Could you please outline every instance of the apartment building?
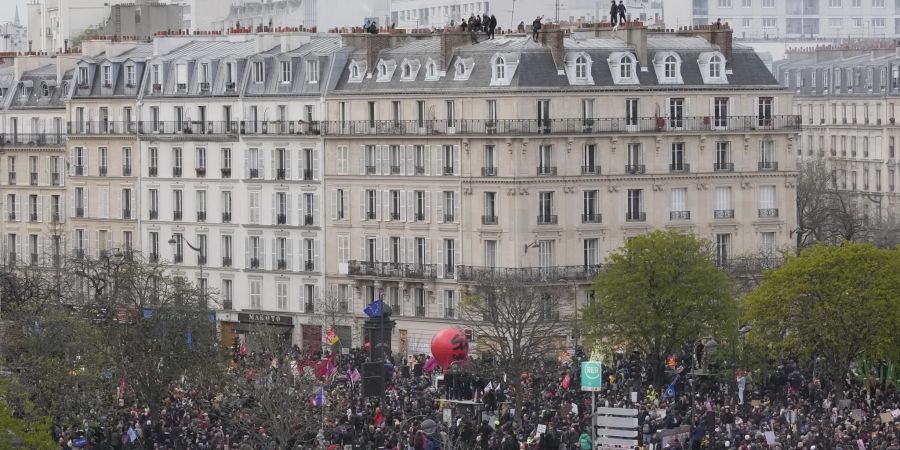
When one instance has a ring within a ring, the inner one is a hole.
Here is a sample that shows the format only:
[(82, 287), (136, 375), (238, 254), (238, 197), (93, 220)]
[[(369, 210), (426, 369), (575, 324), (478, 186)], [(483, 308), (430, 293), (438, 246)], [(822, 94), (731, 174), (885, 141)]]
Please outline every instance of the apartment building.
[(146, 60), (153, 49), (150, 43), (111, 43), (102, 41), (85, 47), (85, 54), (75, 64), (69, 100), (67, 104), (67, 132), (68, 168), (70, 185), (68, 191), (70, 249), (92, 257), (98, 257), (111, 251), (127, 253), (141, 248), (138, 224), (138, 170), (141, 166), (137, 134), (138, 118), (135, 108), (146, 65)]
[(47, 57), (26, 57), (18, 60), (6, 72), (7, 86), (0, 88), (3, 95), (0, 110), (0, 171), (0, 193), (2, 204), (2, 219), (0, 225), (2, 252), (0, 256), (4, 264), (52, 264), (65, 254), (66, 191), (65, 114), (65, 100), (71, 84), (71, 71), (64, 73), (55, 60)]
[[(254, 317), (268, 317), (291, 340), (320, 346), (323, 330), (319, 310), (324, 286), (322, 280), (322, 138), (316, 127), (324, 82), (332, 54), (340, 45), (339, 38), (295, 34), (274, 40), (259, 36), (239, 42), (183, 40), (183, 45), (149, 59), (139, 107), (142, 168), (141, 213), (144, 250), (152, 257), (175, 263), (202, 286), (219, 293), (224, 312), (217, 317), (223, 324), (223, 341), (230, 345), (234, 336), (246, 332)], [(254, 311), (253, 316), (235, 311)]]
[(852, 192), (862, 214), (874, 220), (885, 220), (896, 217), (899, 205), (897, 140), (900, 136), (896, 123), (896, 112), (900, 99), (900, 50), (893, 45), (879, 46), (873, 47), (822, 48), (806, 51), (797, 50), (788, 54), (788, 58), (776, 64), (775, 70), (780, 82), (795, 94), (794, 112), (802, 117), (803, 129), (796, 155), (802, 158), (823, 158), (833, 174), (833, 188)]
[(791, 113), (791, 99), (752, 50), (732, 46), (730, 30), (701, 27), (681, 34), (655, 33), (639, 27), (622, 34), (598, 28), (567, 35), (558, 30), (543, 30), (538, 43), (525, 36), (510, 36), (472, 44), (467, 34), (447, 32), (431, 37), (404, 40), (397, 36), (344, 35), (348, 55), (334, 86), (326, 95), (325, 153), (325, 188), (330, 201), (325, 232), (328, 245), (325, 269), (341, 298), (359, 307), (381, 297), (393, 308), (397, 322), (396, 342), (401, 351), (424, 351), (432, 332), (447, 323), (459, 321), (459, 295), (466, 285), (492, 282), (558, 284), (560, 300), (548, 306), (547, 317), (556, 317), (591, 302), (590, 283), (607, 255), (631, 237), (658, 228), (678, 228), (707, 238), (715, 244), (718, 262), (727, 267), (737, 256), (769, 256), (790, 244), (789, 235), (795, 224), (795, 183), (794, 142), (800, 123)]
[(707, 25), (719, 19), (730, 24), (735, 31), (735, 37), (750, 39), (823, 38), (893, 37), (900, 33), (900, 17), (895, 16), (900, 10), (900, 3), (895, 0), (692, 0), (687, 4), (687, 0), (677, 0), (667, 10), (667, 24), (679, 24)]

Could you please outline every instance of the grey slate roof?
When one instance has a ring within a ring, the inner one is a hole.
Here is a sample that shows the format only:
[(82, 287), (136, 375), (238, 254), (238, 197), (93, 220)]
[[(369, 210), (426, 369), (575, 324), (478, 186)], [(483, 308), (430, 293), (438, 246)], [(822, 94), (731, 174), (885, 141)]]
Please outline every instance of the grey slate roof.
[[(22, 73), (18, 80), (10, 88), (3, 100), (3, 109), (8, 110), (47, 109), (65, 108), (62, 84), (57, 85), (56, 64), (48, 64), (41, 67)], [(71, 70), (63, 76), (63, 83), (71, 82)], [(43, 88), (46, 84), (50, 95), (43, 96)], [(27, 94), (26, 96), (21, 95), (24, 89)]]

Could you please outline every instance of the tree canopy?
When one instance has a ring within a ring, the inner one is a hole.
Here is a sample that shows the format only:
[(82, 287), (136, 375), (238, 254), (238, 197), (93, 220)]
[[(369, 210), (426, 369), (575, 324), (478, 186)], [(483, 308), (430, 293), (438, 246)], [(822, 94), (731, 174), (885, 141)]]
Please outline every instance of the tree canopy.
[(585, 330), (591, 338), (624, 345), (645, 355), (651, 364), (650, 374), (658, 378), (665, 357), (706, 336), (716, 337), (732, 333), (736, 327), (737, 305), (732, 293), (732, 285), (727, 275), (717, 268), (712, 257), (711, 243), (687, 234), (671, 230), (653, 232), (632, 238), (620, 249), (610, 254), (604, 269), (596, 278), (594, 284), (596, 302), (585, 307), (583, 318)]
[(837, 246), (817, 244), (803, 251), (800, 256), (789, 259), (784, 266), (765, 275), (762, 284), (746, 298), (746, 318), (754, 327), (747, 337), (755, 348), (762, 348), (773, 358), (789, 357), (798, 358), (802, 363), (821, 356), (828, 363), (822, 368), (838, 393), (852, 363), (863, 358), (889, 358), (898, 356), (898, 340), (895, 335), (900, 322), (900, 295), (896, 289), (900, 284), (900, 251), (880, 249), (871, 244), (845, 243)]

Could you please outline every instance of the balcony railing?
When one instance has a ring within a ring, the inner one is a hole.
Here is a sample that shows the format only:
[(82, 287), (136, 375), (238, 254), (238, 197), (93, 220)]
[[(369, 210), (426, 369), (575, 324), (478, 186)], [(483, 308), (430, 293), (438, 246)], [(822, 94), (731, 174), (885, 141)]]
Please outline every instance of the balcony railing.
[(761, 171), (773, 171), (778, 170), (778, 163), (773, 161), (762, 161), (758, 162), (758, 169)]
[(444, 214), (443, 218), (443, 222), (448, 223), (452, 223), (455, 221), (455, 217), (454, 214)]
[(31, 186), (36, 186), (38, 183), (38, 174), (36, 173), (30, 173), (30, 176), (29, 181)]
[(283, 168), (279, 168), (277, 169), (276, 170), (276, 180), (285, 180), (286, 178), (286, 170)]
[(314, 216), (311, 214), (307, 214), (305, 215), (304, 216), (304, 226), (310, 226), (314, 225)]
[(230, 223), (231, 221), (231, 212), (223, 212), (222, 215), (222, 223)]
[(260, 267), (260, 259), (258, 258), (250, 258), (250, 267), (255, 269)]
[(414, 213), (414, 221), (417, 222), (424, 222), (425, 220), (425, 214), (422, 212), (418, 212)]
[(75, 168), (75, 175), (78, 176), (84, 176), (86, 171), (84, 166), (80, 165), (76, 165)]
[(677, 220), (689, 220), (691, 219), (691, 215), (690, 211), (670, 211), (670, 220), (676, 221)]
[(543, 214), (538, 216), (537, 217), (537, 221), (538, 225), (554, 225), (558, 223), (558, 215), (549, 215)]
[(646, 170), (645, 165), (641, 164), (636, 165), (632, 164), (633, 165), (626, 165), (625, 168), (625, 173), (630, 174), (644, 174)]
[(374, 165), (366, 165), (365, 168), (365, 173), (368, 174), (375, 174), (376, 172), (376, 166)]
[(222, 168), (221, 171), (221, 177), (224, 178), (230, 178), (231, 176), (231, 168)]
[(197, 264), (199, 265), (203, 265), (207, 264), (207, 256), (205, 255), (197, 255)]
[(153, 263), (159, 262), (159, 254), (157, 253), (150, 253), (149, 256), (149, 261)]
[(390, 212), (390, 220), (393, 221), (399, 221), (400, 219), (400, 213), (398, 212)]
[(16, 185), (17, 179), (16, 172), (8, 172), (8, 184), (11, 185)]
[(65, 145), (66, 135), (61, 133), (6, 133), (0, 135), (0, 147), (7, 146), (56, 146)]
[(98, 172), (99, 176), (103, 177), (107, 176), (108, 170), (107, 166), (105, 166), (101, 165), (100, 167), (99, 165)]
[(401, 170), (400, 169), (402, 168), (398, 165), (391, 165), (390, 168), (390, 174), (395, 175), (400, 174)]
[(494, 215), (483, 215), (482, 218), (482, 224), (485, 225), (497, 225), (498, 223), (498, 216)]
[(206, 175), (206, 168), (204, 167), (196, 167), (195, 170), (196, 176), (199, 178), (205, 177)]
[(443, 175), (453, 175), (455, 171), (453, 166), (443, 166), (443, 172), (442, 170)]
[(13, 211), (9, 211), (7, 217), (8, 217), (8, 221), (16, 221), (16, 213)]
[(36, 212), (33, 212), (29, 213), (29, 221), (32, 222), (37, 222), (38, 220), (38, 215)]
[(122, 218), (125, 219), (131, 219), (131, 210), (126, 208), (122, 210)]
[(646, 212), (639, 212), (628, 211), (626, 214), (626, 222), (646, 222)]
[(249, 171), (249, 178), (253, 179), (260, 178), (260, 172), (258, 168), (250, 168)]
[(582, 214), (582, 223), (601, 223), (602, 221), (602, 215), (597, 213), (592, 213), (590, 214)]
[(497, 174), (497, 168), (495, 167), (482, 167), (481, 170), (481, 175), (484, 177), (489, 177), (496, 176)]
[(60, 186), (61, 184), (61, 178), (60, 173), (56, 172), (52, 173), (51, 174), (51, 185), (54, 186)]
[(287, 260), (283, 259), (278, 259), (277, 262), (277, 270), (286, 270), (287, 268)]
[(351, 260), (348, 265), (348, 272), (350, 276), (380, 278), (432, 279), (437, 278), (437, 265), (433, 264), (400, 263), (384, 262), (374, 262)]
[(124, 176), (131, 176), (132, 174), (132, 169), (131, 165), (123, 165), (122, 170), (123, 177)]
[(764, 255), (755, 257), (742, 257), (718, 259), (715, 261), (717, 266), (723, 270), (734, 274), (747, 273), (758, 273), (765, 270), (769, 270), (777, 268), (785, 263), (785, 258), (773, 255)]
[(590, 281), (601, 269), (601, 265), (579, 265), (575, 266), (532, 267), (512, 268), (503, 268), (480, 266), (457, 266), (457, 277), (458, 281), (490, 284), (504, 281), (538, 283), (545, 282)]
[(76, 212), (75, 216), (79, 218), (81, 218), (85, 217), (85, 208), (81, 207), (76, 207)]
[(760, 119), (754, 116), (733, 116), (716, 118), (715, 125), (709, 116), (682, 117), (676, 120), (667, 120), (663, 117), (621, 118), (607, 118), (593, 119), (591, 126), (585, 126), (584, 118), (536, 119), (512, 119), (494, 120), (478, 119), (456, 120), (450, 125), (444, 120), (430, 120), (422, 122), (417, 120), (401, 121), (388, 120), (380, 121), (334, 121), (318, 122), (322, 134), (350, 136), (385, 135), (521, 135), (556, 134), (604, 134), (676, 132), (727, 132), (795, 130), (801, 129), (801, 118), (797, 115), (781, 115)]
[(308, 272), (312, 272), (315, 271), (315, 266), (314, 261), (308, 260), (304, 262), (304, 271)]
[(589, 165), (585, 166), (582, 166), (582, 174), (589, 175), (599, 175), (601, 172), (601, 167), (598, 165)]
[(137, 126), (135, 122), (121, 121), (107, 121), (102, 120), (98, 121), (82, 121), (84, 122), (73, 121), (67, 122), (67, 133), (70, 135), (131, 135), (135, 134), (137, 130)]
[(723, 210), (714, 210), (714, 219), (733, 219), (735, 215), (734, 214), (734, 209), (725, 209)]
[(417, 175), (424, 175), (425, 173), (425, 168), (424, 166), (416, 165), (414, 168), (414, 174)]
[(669, 167), (670, 172), (689, 172), (690, 170), (690, 165), (687, 163), (681, 163), (677, 164), (670, 164)]
[(158, 167), (154, 166), (150, 166), (148, 169), (148, 176), (151, 177), (156, 177), (158, 174)]
[(172, 169), (172, 176), (175, 177), (181, 177), (182, 175), (182, 167), (180, 166), (174, 166)]
[(174, 256), (174, 263), (182, 263), (184, 257), (182, 253), (176, 253)]
[(281, 225), (282, 225), (286, 224), (287, 220), (285, 219), (287, 218), (285, 213), (280, 213), (276, 214), (276, 224)]
[(227, 256), (222, 258), (222, 266), (225, 267), (231, 267), (232, 265), (232, 258)]
[(713, 167), (714, 171), (719, 172), (733, 172), (734, 170), (734, 163), (716, 162)]
[(200, 222), (205, 222), (207, 217), (207, 215), (206, 211), (197, 211), (197, 221)]
[(779, 217), (779, 208), (762, 208), (758, 210), (758, 218), (775, 218)]
[(313, 180), (313, 170), (308, 169), (304, 169), (306, 170), (303, 170), (303, 180), (306, 181)]
[(149, 219), (152, 220), (157, 220), (158, 218), (158, 210), (152, 209), (150, 210), (149, 211)]
[(174, 210), (176, 211), (173, 211), (173, 221), (178, 221), (182, 220), (182, 215), (183, 217), (182, 211), (178, 210)]
[(541, 166), (537, 167), (537, 175), (548, 176), (553, 176), (557, 174), (557, 167), (553, 166)]

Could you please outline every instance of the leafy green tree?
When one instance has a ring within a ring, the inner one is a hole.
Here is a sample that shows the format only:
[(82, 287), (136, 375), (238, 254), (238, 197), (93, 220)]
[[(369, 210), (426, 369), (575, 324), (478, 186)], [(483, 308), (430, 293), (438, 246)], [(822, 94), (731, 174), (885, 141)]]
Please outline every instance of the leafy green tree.
[(732, 285), (727, 275), (718, 269), (714, 262), (711, 244), (694, 236), (672, 230), (654, 232), (632, 238), (624, 246), (610, 255), (604, 269), (595, 279), (594, 284), (596, 302), (585, 308), (583, 316), (584, 326), (588, 337), (626, 346), (643, 354), (648, 360), (651, 379), (657, 382), (661, 381), (666, 356), (677, 352), (701, 338), (729, 336), (733, 334), (738, 314), (737, 304), (732, 294)]
[(6, 379), (0, 379), (0, 448), (7, 449), (49, 450), (58, 449), (51, 436), (51, 418), (40, 415), (26, 393), (15, 383)]
[(835, 393), (840, 394), (844, 384), (844, 377), (853, 362), (866, 358), (872, 359), (897, 357), (899, 347), (896, 330), (900, 324), (900, 294), (896, 291), (900, 283), (900, 251), (879, 249), (871, 244), (845, 243), (837, 246), (818, 244), (803, 251), (799, 257), (792, 258), (782, 267), (766, 274), (761, 285), (746, 298), (746, 318), (754, 327), (747, 337), (754, 348), (763, 348), (771, 358), (795, 357), (805, 362), (821, 356), (827, 363), (822, 369), (827, 380), (831, 382)]

